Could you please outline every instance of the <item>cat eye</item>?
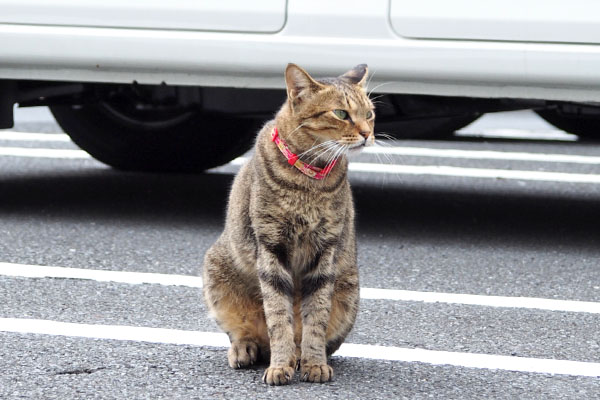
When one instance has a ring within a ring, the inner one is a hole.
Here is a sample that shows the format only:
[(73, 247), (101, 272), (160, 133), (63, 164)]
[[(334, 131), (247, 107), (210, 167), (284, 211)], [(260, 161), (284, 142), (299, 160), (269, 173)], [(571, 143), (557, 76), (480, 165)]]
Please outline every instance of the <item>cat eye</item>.
[(373, 113), (372, 111), (368, 111), (366, 115), (366, 119), (371, 119), (373, 117)]
[(344, 110), (338, 109), (334, 110), (333, 109), (333, 113), (340, 119), (344, 120), (348, 118), (348, 112)]

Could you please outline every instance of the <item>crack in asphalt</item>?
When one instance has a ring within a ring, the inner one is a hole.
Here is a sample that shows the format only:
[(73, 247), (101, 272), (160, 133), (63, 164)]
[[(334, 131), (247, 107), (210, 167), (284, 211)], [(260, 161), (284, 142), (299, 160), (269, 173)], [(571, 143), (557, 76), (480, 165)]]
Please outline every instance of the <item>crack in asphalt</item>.
[(105, 367), (100, 367), (96, 368), (84, 368), (68, 370), (56, 372), (55, 375), (70, 375), (87, 374), (91, 374), (107, 368)]

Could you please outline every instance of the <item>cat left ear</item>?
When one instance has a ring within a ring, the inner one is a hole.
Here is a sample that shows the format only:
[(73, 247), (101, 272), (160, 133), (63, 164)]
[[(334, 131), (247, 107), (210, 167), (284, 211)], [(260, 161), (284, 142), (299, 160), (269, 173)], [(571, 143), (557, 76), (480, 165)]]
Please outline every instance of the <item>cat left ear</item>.
[(368, 75), (368, 66), (365, 64), (359, 64), (349, 71), (344, 74), (340, 76), (340, 78), (349, 82), (357, 85), (364, 86), (366, 82), (366, 79)]
[(295, 64), (290, 63), (287, 66), (285, 74), (288, 98), (293, 108), (300, 103), (309, 94), (317, 91), (323, 87), (320, 83), (316, 82), (305, 70)]

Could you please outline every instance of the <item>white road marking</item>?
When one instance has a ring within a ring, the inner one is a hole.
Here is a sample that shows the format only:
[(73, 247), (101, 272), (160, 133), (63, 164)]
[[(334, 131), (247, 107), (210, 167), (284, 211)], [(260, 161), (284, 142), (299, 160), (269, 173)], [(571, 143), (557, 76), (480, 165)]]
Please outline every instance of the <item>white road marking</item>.
[(172, 286), (184, 286), (202, 288), (202, 278), (197, 276), (140, 272), (118, 271), (47, 266), (6, 263), (0, 263), (0, 275), (33, 278), (60, 278), (90, 280), (106, 282), (112, 282), (132, 284), (156, 284)]
[(500, 370), (534, 373), (569, 375), (593, 377), (600, 377), (600, 363), (585, 362), (566, 360), (547, 359), (484, 354), (476, 353), (467, 353), (403, 348), (397, 347), (344, 343), (335, 355), (345, 357), (350, 357), (407, 362), (418, 362), (436, 365), (447, 365), (470, 368)]
[(378, 146), (365, 148), (362, 152), (370, 154), (382, 154), (427, 157), (470, 159), (504, 160), (523, 161), (533, 161), (563, 163), (594, 164), (600, 164), (600, 156), (589, 156), (562, 154), (529, 153), (521, 152), (484, 151), (478, 150), (442, 149), (415, 147), (403, 147), (399, 146), (387, 147)]
[(391, 165), (364, 163), (349, 163), (349, 170), (357, 172), (390, 173), (395, 174), (448, 176), (476, 178), (509, 179), (512, 180), (524, 180), (554, 182), (575, 183), (600, 183), (600, 175), (596, 174), (587, 174), (517, 170), (473, 168), (468, 168), (448, 166), (437, 166)]
[[(465, 294), (411, 291), (405, 290), (370, 288), (360, 288), (360, 297), (364, 299), (425, 302), (430, 303), (440, 303), (527, 309), (537, 309), (549, 311), (580, 312), (600, 314), (600, 303), (596, 302), (522, 297), (494, 296)], [(39, 278), (61, 278), (76, 279), (133, 284), (154, 284), (202, 288), (202, 278), (197, 276), (138, 272), (89, 269), (5, 263), (0, 263), (0, 275), (16, 277)]]
[[(447, 166), (429, 165), (422, 166), (389, 164), (382, 164), (351, 162), (349, 166), (349, 171), (417, 175), (428, 175), (481, 178), (523, 180), (574, 183), (600, 183), (600, 175), (554, 172), (475, 168), (468, 168)], [(0, 156), (36, 157), (43, 158), (86, 159), (92, 158), (89, 154), (81, 150), (59, 149), (23, 148), (15, 147), (0, 147)], [(236, 166), (244, 164), (248, 159), (247, 157), (238, 157), (229, 164)], [(585, 163), (597, 163), (590, 156)], [(565, 162), (577, 162), (575, 161), (561, 161)]]
[(220, 347), (228, 347), (230, 342), (226, 334), (222, 333), (179, 330), (171, 329), (141, 327), (131, 326), (69, 323), (50, 320), (10, 318), (0, 318), (0, 331), (18, 333), (81, 337), (99, 339), (107, 339), (148, 342), (181, 345), (190, 345)]
[(529, 140), (567, 141), (572, 142), (579, 140), (577, 135), (567, 133), (561, 130), (553, 130), (541, 131), (521, 129), (501, 128), (495, 129), (474, 130), (468, 129), (456, 131), (454, 136), (463, 137), (476, 137), (481, 138), (504, 139)]
[(526, 297), (492, 296), (454, 293), (426, 292), (388, 289), (371, 288), (361, 288), (360, 294), (362, 299), (392, 300), (401, 301), (411, 301), (431, 303), (442, 303), (483, 306), (546, 310), (551, 311), (582, 312), (600, 314), (600, 302), (566, 300)]
[(70, 138), (67, 134), (61, 133), (36, 133), (26, 132), (8, 131), (0, 130), (0, 140), (11, 141), (36, 141), (59, 142), (71, 142)]
[[(593, 377), (600, 377), (600, 363), (550, 359), (454, 352), (360, 344), (344, 343), (334, 356), (406, 362), (418, 362), (435, 365), (447, 365), (470, 368), (514, 371), (532, 373), (567, 375)], [(222, 348), (230, 346), (227, 335), (221, 333), (129, 326), (69, 323), (49, 320), (9, 318), (0, 318), (0, 331), (25, 334), (36, 334), (111, 340), (117, 340), (182, 345), (205, 346)]]
[[(600, 164), (600, 157), (562, 154), (529, 153), (523, 152), (511, 152), (491, 151), (429, 148), (393, 146), (387, 147), (378, 146), (365, 148), (363, 152), (369, 154), (380, 154), (399, 155), (423, 157), (458, 158), (465, 159), (486, 159), (554, 162), (592, 164)], [(0, 130), (0, 140), (15, 141), (71, 142), (70, 138), (67, 134), (61, 133), (39, 133), (8, 131), (4, 131)]]
[[(498, 128), (500, 129), (487, 129), (480, 131), (462, 130), (455, 132), (455, 136), (462, 137), (504, 138), (506, 139), (529, 140), (575, 141), (579, 140), (576, 135), (566, 133), (560, 130), (539, 131), (522, 129)], [(24, 132), (5, 130), (0, 130), (0, 140), (33, 141), (56, 141), (67, 142), (71, 141), (70, 137), (66, 134), (62, 133), (46, 133)]]
[[(349, 163), (349, 170), (355, 172), (388, 173), (392, 174), (421, 175), (447, 176), (477, 178), (523, 180), (574, 183), (600, 183), (600, 175), (596, 174), (582, 174), (572, 173), (498, 169), (473, 168), (433, 165), (418, 166), (414, 165), (382, 164), (355, 162)], [(229, 164), (236, 166), (243, 165), (248, 159), (248, 157), (238, 157)]]
[(92, 157), (86, 152), (82, 150), (66, 149), (55, 149), (33, 148), (5, 147), (0, 147), (0, 156), (32, 157), (41, 158), (79, 159), (88, 159)]

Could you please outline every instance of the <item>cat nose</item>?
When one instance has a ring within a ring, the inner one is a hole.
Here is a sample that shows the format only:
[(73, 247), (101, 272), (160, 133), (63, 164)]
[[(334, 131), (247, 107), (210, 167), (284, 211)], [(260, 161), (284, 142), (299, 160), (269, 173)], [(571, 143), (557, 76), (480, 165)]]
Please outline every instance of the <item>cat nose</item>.
[(366, 137), (367, 139), (370, 133), (370, 131), (359, 131), (359, 133), (362, 137), (366, 139)]

